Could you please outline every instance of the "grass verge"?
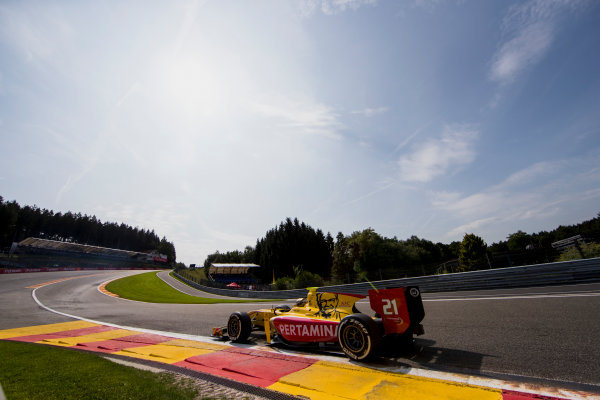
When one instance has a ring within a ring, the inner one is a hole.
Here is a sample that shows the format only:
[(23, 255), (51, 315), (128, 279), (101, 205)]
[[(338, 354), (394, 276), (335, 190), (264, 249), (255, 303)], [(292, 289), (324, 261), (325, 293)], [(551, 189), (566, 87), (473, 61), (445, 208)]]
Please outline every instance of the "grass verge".
[(196, 268), (192, 269), (182, 269), (178, 272), (179, 274), (187, 279), (197, 282), (205, 281), (208, 280), (206, 273), (204, 268)]
[(26, 399), (164, 399), (214, 399), (214, 397), (203, 397), (191, 378), (182, 380), (169, 373), (155, 373), (117, 364), (96, 355), (65, 349), (20, 342), (0, 341), (0, 356), (2, 363), (0, 370), (0, 383), (8, 400)]
[(178, 291), (167, 284), (156, 276), (156, 272), (149, 272), (147, 273), (137, 274), (110, 282), (106, 287), (107, 290), (123, 298), (133, 300), (156, 303), (196, 304), (235, 303), (259, 302), (262, 300), (247, 300), (207, 298), (192, 296)]

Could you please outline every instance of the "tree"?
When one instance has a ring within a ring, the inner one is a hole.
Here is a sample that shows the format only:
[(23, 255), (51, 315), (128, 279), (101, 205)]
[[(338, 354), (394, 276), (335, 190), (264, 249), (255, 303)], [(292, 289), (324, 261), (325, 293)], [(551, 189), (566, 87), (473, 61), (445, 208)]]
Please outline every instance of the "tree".
[(336, 241), (334, 247), (333, 254), (332, 277), (338, 282), (350, 283), (349, 280), (350, 274), (352, 270), (353, 264), (350, 258), (350, 253), (347, 240), (341, 231), (336, 235)]
[(167, 255), (168, 263), (172, 263), (176, 261), (176, 255), (175, 248), (173, 244), (173, 243), (167, 241), (166, 237), (163, 237), (160, 242), (157, 250), (158, 250), (159, 253)]
[(331, 233), (328, 232), (326, 236), (326, 240), (328, 249), (330, 253), (332, 256), (333, 258), (334, 247), (335, 245), (333, 237), (332, 238)]
[(523, 231), (520, 230), (515, 233), (511, 234), (507, 237), (507, 246), (510, 251), (525, 251), (528, 245), (532, 244), (532, 237)]
[[(596, 218), (571, 226), (561, 226), (553, 231), (529, 235), (521, 231), (508, 236), (509, 241), (499, 241), (488, 248), (484, 240), (473, 234), (466, 234), (462, 242), (455, 241), (449, 244), (436, 243), (413, 236), (405, 240), (383, 237), (370, 228), (362, 231), (357, 231), (348, 236), (339, 232), (334, 241), (330, 234), (324, 235), (321, 230), (316, 230), (295, 218), (288, 218), (266, 233), (265, 237), (257, 240), (255, 248), (246, 247), (244, 252), (237, 251), (213, 254), (208, 257), (205, 264), (212, 262), (247, 262), (251, 258), (262, 267), (255, 272), (263, 281), (270, 281), (274, 278), (295, 277), (293, 266), (300, 266), (306, 271), (325, 277), (331, 277), (335, 283), (354, 283), (357, 278), (373, 280), (386, 279), (432, 274), (444, 263), (459, 258), (460, 265), (459, 269), (464, 271), (490, 267), (490, 262), (487, 257), (488, 250), (494, 253), (508, 253), (510, 249), (520, 253), (527, 253), (525, 260), (531, 260), (535, 252), (523, 252), (531, 243), (538, 252), (543, 262), (547, 262), (554, 253), (550, 243), (579, 233), (587, 239), (600, 239), (600, 212)], [(282, 285), (290, 282), (282, 280)]]
[(293, 282), (295, 288), (305, 288), (313, 286), (322, 286), (324, 282), (322, 278), (318, 274), (312, 273), (308, 271), (304, 271), (301, 267), (298, 266), (293, 268), (295, 274), (295, 278)]
[(250, 246), (246, 246), (244, 252), (242, 256), (242, 262), (245, 263), (254, 263), (255, 255), (255, 249)]
[(170, 256), (170, 260), (175, 260), (175, 250), (173, 244), (166, 241), (162, 245), (158, 236), (152, 231), (147, 231), (134, 228), (123, 223), (119, 224), (110, 222), (103, 223), (94, 216), (89, 216), (69, 211), (62, 213), (40, 208), (36, 206), (21, 206), (14, 201), (6, 202), (0, 195), (0, 247), (5, 248), (10, 246), (13, 241), (19, 242), (28, 237), (33, 237), (110, 248), (116, 248), (133, 251), (145, 252), (156, 250), (161, 246), (167, 251), (160, 251)]
[[(270, 282), (273, 278), (292, 277), (296, 276), (293, 267), (299, 267), (318, 276), (329, 276), (331, 272), (332, 258), (331, 243), (332, 239), (330, 234), (324, 235), (320, 229), (315, 230), (311, 227), (295, 218), (288, 218), (277, 227), (267, 231), (264, 238), (258, 239), (254, 248), (246, 246), (243, 252), (238, 250), (222, 253), (218, 251), (208, 256), (204, 263), (205, 266), (215, 263), (254, 263), (260, 265), (261, 269), (253, 270), (252, 274), (266, 282)], [(281, 279), (280, 284), (284, 286), (289, 282)]]
[(332, 257), (326, 237), (321, 230), (315, 230), (304, 222), (300, 223), (298, 219), (287, 218), (275, 228), (268, 231), (265, 236), (257, 242), (254, 254), (254, 261), (262, 267), (257, 273), (265, 281), (270, 281), (275, 274), (275, 278), (287, 276), (294, 276), (293, 266), (301, 266), (304, 270), (324, 276), (329, 276), (331, 272)]
[(332, 275), (337, 282), (351, 282), (357, 279), (380, 280), (411, 276), (418, 276), (430, 273), (441, 263), (458, 257), (458, 241), (453, 245), (435, 244), (430, 241), (413, 236), (406, 240), (399, 240), (395, 238), (386, 238), (376, 233), (372, 228), (361, 231), (357, 231), (346, 237), (340, 232), (334, 247)]
[(484, 268), (487, 264), (486, 251), (487, 253), (487, 245), (481, 237), (473, 234), (465, 234), (460, 246), (459, 253), (459, 271), (470, 271)]
[(4, 202), (2, 197), (0, 195), (0, 248), (10, 246), (13, 239), (16, 233), (16, 228), (18, 216), (18, 204), (14, 202), (10, 203)]
[(349, 239), (349, 245), (354, 272), (363, 279), (369, 278), (369, 272), (375, 270), (377, 265), (381, 265), (377, 259), (381, 254), (378, 248), (382, 241), (382, 237), (371, 228), (363, 230), (362, 232), (354, 232)]

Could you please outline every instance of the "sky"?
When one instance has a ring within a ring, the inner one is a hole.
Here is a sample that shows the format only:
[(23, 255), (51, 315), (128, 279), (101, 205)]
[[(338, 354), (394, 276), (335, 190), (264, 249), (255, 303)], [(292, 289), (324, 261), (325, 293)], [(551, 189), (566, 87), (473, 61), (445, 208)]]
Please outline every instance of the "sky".
[(492, 244), (519, 230), (534, 233), (595, 218), (600, 210), (600, 3), (594, 0), (532, 0), (510, 1), (448, 0), (397, 0), (117, 1), (94, 2), (6, 0), (0, 3), (0, 195), (6, 200), (62, 212), (71, 211), (156, 232), (175, 244), (178, 262), (202, 264), (209, 253), (245, 249), (289, 216), (334, 236), (370, 228), (385, 237), (405, 239), (413, 235), (435, 242), (450, 243), (472, 232)]

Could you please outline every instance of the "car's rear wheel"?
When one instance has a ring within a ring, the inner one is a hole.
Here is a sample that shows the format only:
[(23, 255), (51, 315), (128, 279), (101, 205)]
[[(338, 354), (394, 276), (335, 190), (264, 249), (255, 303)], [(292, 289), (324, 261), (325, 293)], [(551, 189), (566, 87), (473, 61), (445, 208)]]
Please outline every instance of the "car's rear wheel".
[(340, 323), (338, 330), (338, 340), (341, 347), (345, 354), (352, 359), (357, 360), (364, 360), (373, 356), (379, 346), (381, 339), (381, 334), (380, 329), (376, 322), (371, 318), (364, 314), (354, 314), (344, 318)]
[(247, 340), (251, 332), (252, 328), (252, 324), (250, 316), (245, 312), (235, 312), (230, 315), (227, 326), (227, 334), (229, 338), (232, 342), (243, 342)]

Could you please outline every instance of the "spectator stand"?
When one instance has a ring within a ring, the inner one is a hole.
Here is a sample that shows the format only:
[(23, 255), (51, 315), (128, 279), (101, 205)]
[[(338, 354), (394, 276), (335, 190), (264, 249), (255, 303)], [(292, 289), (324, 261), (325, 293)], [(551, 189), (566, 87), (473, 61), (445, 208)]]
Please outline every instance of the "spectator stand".
[(96, 268), (114, 267), (119, 268), (169, 268), (167, 257), (155, 251), (143, 252), (132, 251), (94, 246), (69, 242), (64, 242), (30, 237), (12, 246), (6, 265), (11, 267), (32, 268), (65, 267)]
[(209, 266), (208, 275), (209, 280), (217, 284), (227, 285), (233, 283), (245, 286), (247, 288), (256, 283), (253, 277), (249, 274), (249, 270), (253, 268), (258, 268), (261, 266), (254, 264), (232, 264), (214, 263)]

